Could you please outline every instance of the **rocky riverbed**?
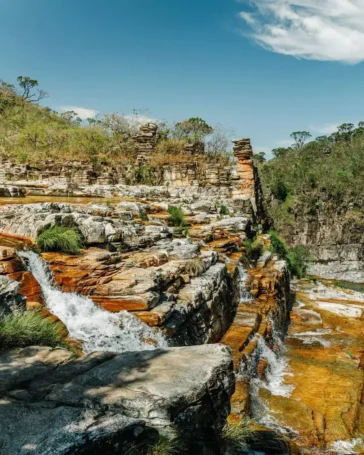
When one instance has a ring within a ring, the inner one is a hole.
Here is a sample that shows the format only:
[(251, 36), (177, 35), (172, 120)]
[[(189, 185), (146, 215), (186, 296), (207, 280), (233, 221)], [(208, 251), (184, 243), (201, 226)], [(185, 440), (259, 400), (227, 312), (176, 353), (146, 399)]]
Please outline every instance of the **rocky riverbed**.
[[(43, 203), (31, 200), (29, 204), (0, 205), (0, 306), (2, 313), (39, 309), (45, 317), (64, 322), (66, 336), (73, 341), (74, 351), (36, 347), (0, 351), (1, 397), (0, 442), (10, 454), (59, 454), (103, 452), (113, 454), (128, 442), (145, 440), (149, 434), (192, 433), (202, 454), (220, 454), (219, 435), (226, 421), (233, 424), (252, 417), (250, 448), (238, 453), (297, 454), (361, 454), (363, 371), (362, 311), (364, 298), (359, 292), (342, 290), (329, 283), (302, 281), (296, 285), (294, 302), (286, 262), (266, 251), (252, 268), (246, 258), (244, 242), (258, 229), (256, 208), (249, 197), (232, 198), (207, 191), (128, 187), (117, 199), (71, 203), (59, 200)], [(49, 252), (39, 255), (31, 251), (37, 236), (44, 229), (53, 225), (71, 226), (80, 233), (85, 248), (77, 255)], [(185, 226), (176, 226), (167, 210), (171, 206), (181, 207)], [(52, 421), (52, 431), (40, 430), (45, 421)], [(20, 414), (16, 428), (7, 424)], [(215, 440), (215, 449), (205, 442)], [(261, 237), (269, 246), (269, 236)], [(23, 435), (15, 439), (15, 431)]]

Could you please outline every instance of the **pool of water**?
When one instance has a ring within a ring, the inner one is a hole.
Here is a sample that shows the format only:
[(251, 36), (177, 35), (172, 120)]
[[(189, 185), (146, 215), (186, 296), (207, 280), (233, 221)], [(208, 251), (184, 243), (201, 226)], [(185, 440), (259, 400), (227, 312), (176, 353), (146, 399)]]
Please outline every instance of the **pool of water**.
[(24, 204), (43, 203), (47, 202), (68, 203), (80, 204), (97, 203), (116, 203), (124, 200), (120, 197), (117, 198), (113, 197), (77, 197), (55, 196), (27, 196), (25, 197), (0, 197), (0, 205), (19, 204)]
[(344, 281), (341, 281), (333, 283), (337, 286), (344, 289), (348, 289), (354, 291), (362, 293), (364, 293), (364, 283), (355, 283)]

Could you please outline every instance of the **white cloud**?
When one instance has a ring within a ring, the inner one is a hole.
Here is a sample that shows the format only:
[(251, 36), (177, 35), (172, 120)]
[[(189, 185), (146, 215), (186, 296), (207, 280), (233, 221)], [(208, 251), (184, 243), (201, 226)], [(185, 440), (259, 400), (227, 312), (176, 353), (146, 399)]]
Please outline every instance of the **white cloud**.
[(339, 61), (354, 64), (364, 60), (364, 0), (245, 0), (244, 3), (249, 3), (254, 11), (250, 12), (243, 11), (240, 16), (253, 30), (252, 38), (262, 46), (274, 52), (306, 59), (329, 61)]
[(293, 144), (293, 140), (291, 139), (284, 139), (286, 140), (281, 140), (277, 141), (277, 146), (280, 147), (289, 147)]
[(82, 107), (72, 106), (61, 106), (61, 108), (62, 112), (71, 111), (73, 111), (77, 113), (79, 118), (80, 117), (82, 120), (86, 120), (88, 118), (93, 118), (97, 116), (99, 112), (99, 111)]
[(342, 124), (344, 122), (337, 122), (339, 123), (331, 124), (327, 124), (314, 126), (310, 126), (310, 130), (319, 133), (326, 135), (330, 135), (335, 132), (337, 131), (337, 126)]

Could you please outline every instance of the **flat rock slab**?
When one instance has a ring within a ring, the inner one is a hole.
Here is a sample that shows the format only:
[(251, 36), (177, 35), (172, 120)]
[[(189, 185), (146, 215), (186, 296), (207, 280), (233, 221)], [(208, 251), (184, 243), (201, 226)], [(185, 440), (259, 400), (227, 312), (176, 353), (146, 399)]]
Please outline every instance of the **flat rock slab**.
[[(223, 345), (205, 345), (193, 347), (187, 347), (119, 354), (109, 353), (95, 353), (73, 360), (72, 355), (66, 350), (37, 347), (0, 351), (1, 390), (0, 395), (0, 453), (30, 455), (57, 455), (75, 453), (89, 454), (118, 452), (107, 452), (105, 447), (115, 447), (128, 437), (134, 438), (145, 431), (144, 425), (166, 431), (177, 429), (191, 431), (218, 427), (223, 424), (230, 410), (229, 400), (234, 390), (234, 377), (230, 350)], [(89, 447), (98, 448), (99, 452), (89, 451)]]

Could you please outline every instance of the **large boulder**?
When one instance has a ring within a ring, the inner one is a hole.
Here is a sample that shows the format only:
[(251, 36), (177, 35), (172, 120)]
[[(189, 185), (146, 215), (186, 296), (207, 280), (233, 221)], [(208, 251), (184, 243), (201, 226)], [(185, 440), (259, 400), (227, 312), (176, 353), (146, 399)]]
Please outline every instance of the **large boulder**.
[(196, 434), (206, 431), (214, 432), (222, 426), (230, 410), (229, 400), (234, 390), (234, 376), (230, 350), (222, 345), (205, 345), (193, 347), (187, 347), (119, 354), (107, 353), (94, 353), (79, 359), (71, 360), (71, 354), (66, 351), (37, 347), (4, 351), (0, 354), (1, 390), (2, 401), (0, 405), (0, 447), (7, 453), (14, 455), (45, 455), (115, 453), (111, 451), (103, 451), (105, 447), (116, 449), (126, 436), (136, 438), (143, 430), (143, 423), (163, 433), (185, 432)]

